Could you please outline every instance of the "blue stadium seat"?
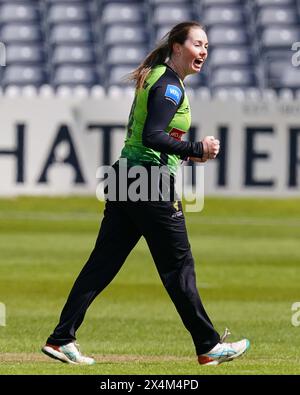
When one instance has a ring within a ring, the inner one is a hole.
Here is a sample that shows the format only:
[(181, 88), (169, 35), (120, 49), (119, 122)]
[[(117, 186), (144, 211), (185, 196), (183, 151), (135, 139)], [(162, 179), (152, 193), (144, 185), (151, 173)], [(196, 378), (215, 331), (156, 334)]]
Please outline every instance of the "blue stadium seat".
[(49, 33), (49, 40), (51, 44), (76, 44), (87, 43), (92, 42), (93, 38), (91, 28), (86, 24), (61, 24), (59, 25), (54, 25)]
[(137, 44), (145, 43), (146, 47), (148, 44), (147, 40), (147, 36), (145, 28), (143, 25), (124, 25), (126, 26), (118, 25), (109, 25), (104, 33), (103, 42), (105, 46), (114, 45), (123, 43), (126, 44), (136, 43)]
[(220, 68), (211, 73), (210, 78), (210, 86), (212, 89), (219, 88), (234, 87), (245, 88), (252, 87), (256, 86), (256, 78), (251, 69), (244, 68), (230, 67), (225, 68)]
[(294, 27), (284, 26), (286, 27), (278, 26), (271, 26), (273, 27), (268, 27), (264, 29), (261, 35), (260, 44), (264, 55), (268, 51), (283, 49), (290, 49), (293, 42), (299, 41), (300, 33), (300, 27)]
[[(244, 3), (244, 0), (201, 0), (201, 5), (206, 6), (225, 6), (240, 5)], [(198, 0), (195, 1), (198, 2)]]
[(110, 68), (108, 76), (107, 84), (108, 88), (110, 86), (133, 86), (133, 84), (130, 80), (130, 83), (126, 78), (129, 73), (133, 71), (136, 65), (131, 66), (127, 66), (121, 65), (122, 66), (117, 66)]
[(209, 43), (211, 46), (240, 45), (247, 45), (248, 41), (248, 36), (247, 32), (244, 28), (240, 27), (233, 27), (217, 26), (209, 28)]
[(293, 67), (289, 58), (282, 59), (278, 58), (272, 60), (265, 63), (265, 69), (266, 87), (276, 89), (276, 90), (285, 88), (294, 89), (300, 88), (300, 67)]
[(20, 5), (33, 6), (39, 7), (40, 3), (40, 0), (0, 0), (0, 6), (3, 5), (7, 5), (9, 2), (9, 4)]
[(42, 0), (41, 3), (41, 7), (44, 11), (46, 18), (49, 13), (49, 10), (54, 6), (62, 6), (67, 7), (65, 6), (85, 7), (88, 12), (92, 11), (96, 13), (98, 8), (97, 4), (97, 0)]
[(289, 8), (273, 7), (264, 7), (258, 11), (256, 19), (256, 25), (261, 28), (263, 28), (272, 25), (293, 25), (299, 23), (299, 19), (294, 7)]
[[(105, 6), (107, 4), (111, 3), (118, 4), (116, 3), (123, 4), (127, 5), (129, 3), (133, 3), (137, 4), (142, 2), (139, 0), (94, 0), (98, 2), (100, 6)], [(146, 0), (146, 2), (148, 1), (150, 0)]]
[(245, 21), (243, 9), (241, 6), (230, 7), (210, 6), (205, 9), (203, 13), (203, 21), (204, 25), (208, 27), (212, 25), (220, 24), (229, 25), (242, 25)]
[(168, 24), (159, 26), (155, 30), (154, 44), (158, 42), (171, 30), (174, 25), (172, 24)]
[(6, 44), (13, 43), (21, 43), (42, 42), (42, 33), (39, 25), (27, 24), (19, 24), (13, 23), (11, 24), (6, 24), (0, 28), (0, 40)]
[(6, 3), (13, 4), (20, 4), (31, 5), (38, 6), (40, 1), (41, 0), (0, 0), (0, 5), (3, 4), (8, 4)]
[(13, 65), (11, 66), (6, 66), (4, 72), (2, 82), (2, 86), (5, 88), (10, 85), (23, 86), (32, 85), (38, 87), (45, 83), (46, 79), (45, 76), (45, 72), (43, 68), (36, 66), (27, 66)]
[(115, 46), (111, 48), (107, 51), (106, 58), (106, 63), (109, 65), (127, 64), (134, 65), (139, 64), (143, 60), (146, 55), (146, 51), (144, 47), (135, 45), (137, 46)]
[(15, 64), (40, 64), (44, 62), (44, 53), (43, 48), (39, 45), (30, 45), (10, 44), (12, 45), (7, 45), (6, 50), (6, 65)]
[(54, 48), (51, 58), (51, 63), (56, 66), (72, 63), (70, 64), (93, 64), (95, 61), (95, 55), (92, 47), (88, 46), (76, 45), (71, 46), (69, 45), (59, 45)]
[(73, 4), (55, 4), (50, 7), (47, 13), (47, 21), (50, 25), (54, 24), (67, 23), (81, 23), (89, 21), (89, 14), (86, 6), (79, 4), (75, 3)]
[(112, 1), (105, 5), (102, 11), (102, 15), (101, 20), (102, 24), (106, 26), (106, 25), (120, 23), (140, 23), (140, 24), (144, 22), (144, 10), (142, 4), (138, 3), (128, 3), (124, 4), (120, 3), (116, 3)]
[(13, 3), (15, 4), (6, 4), (0, 5), (0, 24), (16, 22), (37, 22), (39, 19), (39, 15), (38, 8), (30, 3), (29, 5), (24, 2), (19, 4)]
[(195, 74), (187, 76), (184, 80), (184, 84), (187, 88), (191, 87), (191, 88), (195, 89), (202, 86), (206, 86), (206, 75), (203, 69), (200, 73)]
[(95, 70), (93, 67), (83, 66), (67, 65), (65, 66), (61, 66), (56, 69), (52, 77), (52, 83), (56, 88), (61, 85), (68, 86), (75, 86), (82, 85), (87, 87), (91, 87), (98, 83), (98, 78)]
[(287, 88), (295, 90), (296, 89), (300, 89), (300, 67), (293, 67), (289, 62), (287, 66), (287, 67), (282, 76), (282, 84), (284, 88)]
[(161, 4), (163, 5), (158, 5), (154, 8), (153, 15), (152, 23), (156, 25), (171, 24), (176, 24), (184, 21), (193, 19), (193, 15), (190, 7), (185, 5), (173, 4), (175, 5), (169, 4), (171, 5)]
[(92, 0), (45, 0), (43, 1), (47, 4), (46, 5), (56, 4), (60, 4), (61, 5), (62, 3), (67, 4), (73, 4), (71, 5), (78, 3), (76, 4), (80, 3), (84, 5), (85, 4), (90, 2)]
[(250, 66), (253, 62), (252, 56), (249, 47), (235, 47), (231, 48), (223, 47), (217, 47), (212, 50), (210, 54), (208, 59), (210, 68), (215, 68), (227, 66)]
[[(40, 72), (40, 81), (45, 78), (45, 70), (51, 72), (50, 81), (54, 86), (67, 85), (83, 85), (90, 87), (101, 79), (105, 82), (106, 88), (115, 85), (126, 87), (129, 83), (120, 78), (133, 70), (157, 42), (177, 23), (187, 20), (195, 19), (206, 26), (210, 47), (208, 61), (201, 73), (185, 79), (186, 86), (198, 89), (199, 86), (207, 86), (214, 91), (223, 89), (253, 87), (259, 89), (264, 86), (280, 90), (286, 88), (294, 90), (293, 85), (299, 89), (297, 68), (286, 67), (293, 54), (291, 48), (292, 42), (300, 42), (300, 0), (0, 0), (0, 41), (5, 43), (7, 48), (7, 68), (0, 68), (5, 86), (11, 85), (10, 80), (16, 78), (16, 66), (30, 66), (24, 76), (29, 79), (35, 65)], [(284, 74), (276, 78), (279, 59), (284, 66)], [(25, 84), (24, 79), (20, 83), (21, 87)], [(260, 78), (256, 79), (256, 70)], [(32, 82), (37, 86), (39, 82)]]
[[(261, 8), (271, 6), (282, 6), (283, 8), (287, 6), (291, 6), (295, 5), (295, 0), (255, 0), (253, 3), (257, 8)], [(252, 3), (252, 0), (251, 1)]]
[(191, 5), (191, 1), (189, 0), (149, 0), (149, 4), (154, 5), (160, 4), (164, 4), (171, 5), (171, 6), (177, 4), (181, 4), (179, 5), (185, 4), (189, 6)]

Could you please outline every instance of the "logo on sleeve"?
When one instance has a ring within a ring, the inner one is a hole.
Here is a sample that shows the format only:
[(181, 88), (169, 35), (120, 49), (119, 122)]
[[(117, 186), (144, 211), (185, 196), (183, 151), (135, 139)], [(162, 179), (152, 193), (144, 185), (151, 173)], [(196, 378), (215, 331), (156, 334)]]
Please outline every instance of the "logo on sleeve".
[(168, 84), (165, 93), (165, 98), (171, 101), (176, 105), (178, 105), (182, 96), (182, 91), (178, 87), (174, 85)]

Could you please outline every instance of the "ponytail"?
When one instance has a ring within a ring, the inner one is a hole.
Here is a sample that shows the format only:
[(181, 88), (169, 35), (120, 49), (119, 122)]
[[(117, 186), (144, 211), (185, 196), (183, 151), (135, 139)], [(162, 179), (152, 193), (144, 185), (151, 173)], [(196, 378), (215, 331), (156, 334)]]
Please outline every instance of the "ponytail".
[(169, 55), (169, 47), (167, 39), (164, 37), (159, 44), (153, 51), (148, 54), (144, 60), (133, 72), (129, 74), (129, 80), (132, 80), (136, 82), (136, 89), (138, 90), (142, 88), (146, 79), (153, 67), (157, 65), (165, 62)]

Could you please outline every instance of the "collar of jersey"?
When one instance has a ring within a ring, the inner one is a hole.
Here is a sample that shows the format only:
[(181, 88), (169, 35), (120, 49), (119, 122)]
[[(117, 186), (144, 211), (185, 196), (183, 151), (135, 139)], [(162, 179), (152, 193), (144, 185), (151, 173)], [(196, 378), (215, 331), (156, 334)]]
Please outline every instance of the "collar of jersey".
[(169, 66), (168, 64), (164, 63), (163, 63), (167, 68), (173, 72), (182, 83), (184, 86), (184, 83), (174, 69)]

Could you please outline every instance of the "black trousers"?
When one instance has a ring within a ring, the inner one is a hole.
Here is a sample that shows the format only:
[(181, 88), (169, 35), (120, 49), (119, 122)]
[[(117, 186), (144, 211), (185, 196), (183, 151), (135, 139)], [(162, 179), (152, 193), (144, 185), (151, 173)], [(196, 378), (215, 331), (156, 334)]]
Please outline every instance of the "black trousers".
[(197, 290), (193, 259), (187, 234), (181, 203), (175, 204), (170, 201), (108, 202), (105, 207), (104, 216), (95, 246), (87, 262), (76, 280), (61, 314), (60, 321), (47, 342), (51, 344), (62, 345), (75, 340), (75, 334), (82, 322), (89, 306), (97, 295), (111, 282), (122, 266), (128, 255), (142, 236), (146, 239), (160, 277), (181, 318), (184, 325), (191, 335), (198, 355), (207, 352), (219, 342), (220, 338), (208, 316), (203, 306)]

